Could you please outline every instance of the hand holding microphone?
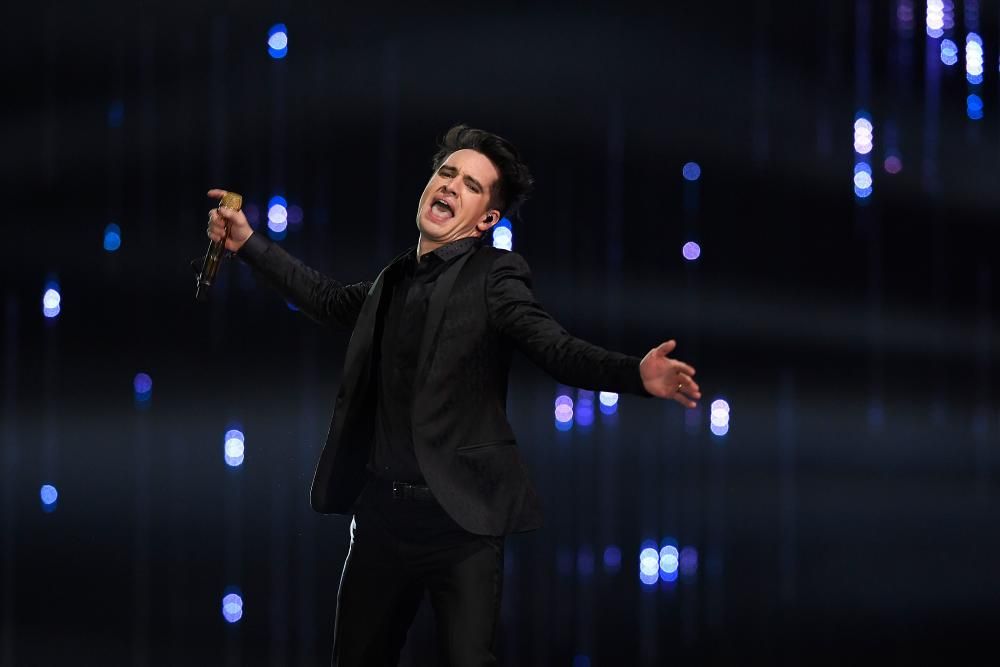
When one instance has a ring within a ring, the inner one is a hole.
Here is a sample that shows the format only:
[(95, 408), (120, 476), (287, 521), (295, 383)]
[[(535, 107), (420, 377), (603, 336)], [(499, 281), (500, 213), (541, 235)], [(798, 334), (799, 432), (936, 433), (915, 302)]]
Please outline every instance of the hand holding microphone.
[(253, 232), (245, 216), (241, 211), (242, 197), (238, 194), (219, 189), (213, 189), (208, 192), (208, 196), (219, 200), (219, 207), (210, 211), (207, 234), (211, 240), (208, 251), (204, 258), (201, 271), (198, 273), (196, 297), (200, 302), (208, 299), (208, 291), (214, 281), (215, 276), (222, 259), (223, 251), (237, 252)]

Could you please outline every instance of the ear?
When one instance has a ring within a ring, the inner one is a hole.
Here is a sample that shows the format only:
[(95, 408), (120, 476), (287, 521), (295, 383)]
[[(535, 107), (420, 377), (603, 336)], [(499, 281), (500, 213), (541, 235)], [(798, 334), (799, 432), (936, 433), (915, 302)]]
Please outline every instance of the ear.
[(498, 223), (501, 218), (500, 210), (495, 209), (487, 210), (482, 218), (476, 225), (477, 230), (483, 233), (489, 231), (492, 227)]

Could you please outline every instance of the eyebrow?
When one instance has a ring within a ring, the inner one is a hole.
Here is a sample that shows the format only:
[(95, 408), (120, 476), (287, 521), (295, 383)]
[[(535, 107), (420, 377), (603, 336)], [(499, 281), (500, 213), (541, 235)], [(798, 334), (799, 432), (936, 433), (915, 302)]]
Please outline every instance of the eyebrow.
[[(479, 181), (473, 177), (469, 175), (465, 175), (464, 180), (468, 183), (475, 185), (481, 192), (485, 192), (485, 189)], [(442, 165), (439, 169), (439, 171), (443, 171), (447, 170), (453, 174), (457, 174), (458, 170), (454, 166), (450, 165)]]

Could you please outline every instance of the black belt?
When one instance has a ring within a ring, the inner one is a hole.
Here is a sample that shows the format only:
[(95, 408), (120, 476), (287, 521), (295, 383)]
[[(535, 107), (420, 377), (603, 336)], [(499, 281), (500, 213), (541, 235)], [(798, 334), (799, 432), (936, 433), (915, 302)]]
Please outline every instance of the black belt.
[(435, 498), (431, 490), (428, 486), (403, 482), (392, 481), (391, 484), (391, 492), (393, 500), (435, 501)]
[(412, 501), (437, 502), (430, 488), (426, 485), (407, 482), (387, 480), (376, 478), (370, 478), (371, 490), (375, 496), (396, 501)]

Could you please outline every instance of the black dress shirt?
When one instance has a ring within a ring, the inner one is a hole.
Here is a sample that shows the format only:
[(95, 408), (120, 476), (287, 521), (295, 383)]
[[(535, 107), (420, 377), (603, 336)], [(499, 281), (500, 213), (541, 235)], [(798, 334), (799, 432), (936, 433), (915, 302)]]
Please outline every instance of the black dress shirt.
[(414, 452), (411, 422), (411, 407), (413, 403), (413, 385), (429, 299), (438, 278), (454, 261), (474, 249), (480, 242), (480, 238), (468, 237), (450, 243), (425, 254), (418, 260), (415, 251), (400, 263), (392, 276), (387, 276), (381, 307), (383, 314), (377, 350), (377, 398), (375, 436), (369, 467), (376, 477), (389, 480), (425, 483)]

